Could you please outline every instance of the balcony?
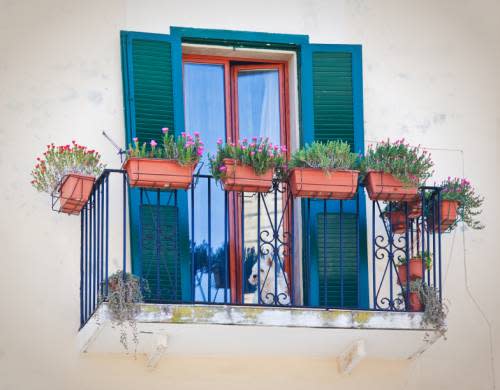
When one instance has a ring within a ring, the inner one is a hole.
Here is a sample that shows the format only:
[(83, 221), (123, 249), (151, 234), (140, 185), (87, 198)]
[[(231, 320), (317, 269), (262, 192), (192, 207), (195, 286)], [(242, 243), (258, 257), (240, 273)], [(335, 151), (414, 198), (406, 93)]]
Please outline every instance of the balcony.
[[(412, 304), (410, 282), (410, 261), (400, 267), (400, 258), (410, 259), (419, 253), (429, 253), (433, 261), (432, 267), (426, 267), (424, 261), (419, 272), (421, 283), (435, 288), (442, 300), (441, 277), (441, 224), (434, 226), (428, 212), (440, 216), (440, 189), (433, 187), (420, 188), (420, 207), (416, 210), (408, 203), (398, 210), (402, 219), (394, 221), (395, 203), (366, 202), (362, 186), (354, 199), (348, 201), (305, 199), (294, 199), (284, 183), (275, 182), (272, 191), (264, 194), (223, 192), (209, 175), (194, 174), (192, 188), (186, 192), (128, 188), (125, 170), (106, 170), (96, 183), (91, 198), (81, 214), (80, 349), (87, 352), (120, 352), (119, 337), (112, 326), (106, 301), (109, 288), (108, 277), (117, 270), (131, 271), (141, 279), (144, 299), (135, 317), (141, 334), (138, 352), (148, 353), (152, 362), (157, 358), (156, 352), (168, 349), (169, 353), (211, 355), (258, 352), (263, 347), (271, 354), (283, 354), (292, 349), (306, 355), (361, 356), (365, 348), (373, 355), (388, 358), (409, 357), (425, 348), (424, 331), (434, 331), (433, 327), (422, 323), (422, 308)], [(393, 342), (389, 343), (378, 335), (385, 332)], [(242, 336), (248, 345), (241, 351)], [(305, 341), (298, 347), (296, 339)]]

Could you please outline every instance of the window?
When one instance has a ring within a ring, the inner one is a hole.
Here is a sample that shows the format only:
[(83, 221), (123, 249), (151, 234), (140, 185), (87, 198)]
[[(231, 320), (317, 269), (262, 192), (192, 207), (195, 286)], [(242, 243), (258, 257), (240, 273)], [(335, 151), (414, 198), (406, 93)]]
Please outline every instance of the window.
[[(364, 151), (363, 138), (361, 56), (360, 46), (350, 45), (321, 45), (309, 44), (307, 36), (179, 28), (171, 28), (171, 35), (122, 32), (122, 46), (127, 138), (149, 139), (165, 125), (179, 133), (185, 129), (202, 131), (208, 148), (214, 145), (217, 138), (235, 139), (252, 136), (255, 130), (279, 143), (287, 144), (290, 149), (314, 140), (344, 139), (350, 142), (355, 151)], [(193, 292), (190, 288), (190, 261), (194, 242), (199, 246), (203, 241), (203, 231), (211, 230), (211, 247), (218, 248), (226, 231), (216, 226), (193, 226), (188, 217), (190, 204), (187, 193), (180, 191), (176, 196), (177, 223), (175, 249), (170, 256), (176, 256), (184, 261), (174, 279), (180, 287), (179, 295), (186, 299), (216, 302), (222, 298), (207, 298), (208, 291)], [(317, 260), (321, 238), (330, 241), (329, 234), (321, 233), (321, 220), (335, 220), (336, 210), (323, 210), (313, 205), (311, 208), (316, 249), (311, 251), (310, 269), (302, 270), (308, 277), (308, 292), (299, 298), (309, 305), (328, 304), (324, 300), (336, 300), (336, 292), (330, 297), (320, 298), (316, 292), (322, 278), (334, 277), (329, 268), (322, 269)], [(360, 233), (346, 238), (354, 245), (362, 244), (363, 265), (355, 275), (352, 285), (352, 306), (363, 307), (368, 306), (367, 283), (365, 214), (361, 207), (362, 228)], [(131, 207), (131, 239), (134, 273), (141, 269), (137, 254), (139, 244), (140, 220), (135, 207)], [(237, 303), (247, 299), (237, 295), (238, 285), (242, 279), (241, 263), (233, 253), (231, 257), (231, 301)], [(204, 188), (205, 198), (198, 199), (201, 204), (208, 201), (208, 193), (212, 205), (221, 205), (225, 196), (234, 197), (234, 194), (225, 194), (217, 188)], [(289, 76), (289, 62), (272, 60), (273, 53), (293, 53), (297, 59), (294, 77)], [(241, 221), (236, 221), (230, 229), (231, 245), (236, 246), (241, 229)], [(295, 284), (307, 283), (300, 271), (292, 277)], [(250, 198), (244, 207), (250, 213), (243, 218), (250, 218), (253, 203)], [(139, 204), (138, 195), (131, 191), (130, 205)], [(200, 219), (205, 220), (207, 208), (197, 207)], [(210, 212), (225, 215), (222, 207), (215, 206)], [(231, 48), (236, 55), (221, 55)], [(199, 53), (192, 54), (194, 45), (199, 45)], [(347, 202), (345, 209), (349, 211), (355, 207)], [(206, 161), (201, 171), (208, 173)], [(252, 247), (250, 237), (244, 244)], [(222, 294), (223, 300), (228, 300), (227, 292)], [(292, 228), (298, 230), (300, 219)], [(238, 210), (232, 209), (233, 215), (239, 215)], [(238, 53), (244, 53), (244, 58), (238, 58)], [(299, 107), (295, 112), (288, 107)]]

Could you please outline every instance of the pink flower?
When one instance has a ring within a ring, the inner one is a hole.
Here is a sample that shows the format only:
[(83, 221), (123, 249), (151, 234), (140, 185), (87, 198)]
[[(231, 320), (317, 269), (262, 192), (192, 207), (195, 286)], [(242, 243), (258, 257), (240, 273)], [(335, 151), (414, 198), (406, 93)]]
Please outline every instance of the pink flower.
[(194, 132), (194, 136), (198, 138), (200, 135), (200, 133), (198, 132)]
[(279, 150), (279, 146), (277, 145), (275, 145), (274, 148), (275, 151), (278, 151)]
[(219, 145), (221, 145), (223, 142), (221, 138), (218, 138), (217, 143)]
[(138, 142), (138, 138), (136, 137), (134, 137), (133, 140), (136, 144)]
[(244, 145), (242, 145), (241, 148), (242, 150), (246, 150), (248, 148)]
[(255, 154), (254, 150), (253, 152), (252, 150), (250, 153), (251, 156), (254, 156)]
[(252, 148), (253, 148), (257, 145), (255, 143), (251, 143), (249, 146)]
[(151, 140), (150, 143), (151, 147), (153, 148), (157, 146), (157, 142), (155, 140)]
[(162, 128), (163, 135), (164, 134), (168, 133), (168, 129), (169, 131), (168, 127), (166, 127)]
[(255, 142), (256, 142), (258, 138), (254, 136), (253, 138), (252, 136), (252, 140)]
[(219, 166), (219, 171), (222, 172), (223, 172), (227, 171), (227, 167), (225, 166), (221, 166), (220, 168)]
[(247, 137), (246, 139), (245, 137), (242, 141), (242, 143), (247, 143), (248, 141)]
[(202, 149), (198, 149), (197, 151), (197, 155), (201, 157), (203, 154), (203, 150)]
[(182, 137), (186, 137), (187, 133), (186, 132), (182, 132), (181, 135)]
[(287, 150), (287, 147), (284, 145), (281, 146), (281, 150), (284, 154)]

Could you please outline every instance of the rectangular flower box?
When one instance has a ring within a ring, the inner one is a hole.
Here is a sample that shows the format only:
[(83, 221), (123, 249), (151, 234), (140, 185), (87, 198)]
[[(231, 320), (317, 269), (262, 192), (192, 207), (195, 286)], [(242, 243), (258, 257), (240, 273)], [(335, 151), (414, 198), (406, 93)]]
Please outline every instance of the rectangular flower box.
[(333, 170), (326, 172), (320, 168), (292, 168), (290, 178), (290, 185), (292, 193), (295, 197), (344, 200), (353, 198), (357, 190), (359, 172), (354, 170)]
[(65, 176), (61, 183), (59, 191), (59, 199), (60, 207), (59, 211), (69, 214), (79, 214), (89, 199), (95, 181), (95, 177), (91, 176), (71, 173)]
[(168, 189), (172, 190), (179, 189), (188, 189), (192, 182), (192, 174), (197, 164), (187, 165), (182, 165), (176, 160), (171, 160), (152, 158), (141, 158), (131, 157), (126, 160), (123, 167), (127, 172), (129, 183), (131, 187), (135, 187), (161, 189)]
[[(438, 215), (431, 216), (430, 221), (431, 227), (437, 232), (439, 224), (441, 232), (444, 232), (454, 224), (458, 216), (458, 212), (459, 202), (452, 200), (441, 200), (441, 215), (440, 222), (438, 222)], [(438, 212), (437, 207), (435, 209), (436, 214)]]
[(365, 184), (370, 200), (395, 201), (411, 201), (416, 200), (418, 196), (417, 193), (418, 190), (416, 186), (411, 186), (405, 185), (399, 180), (389, 173), (378, 171), (369, 171), (365, 179)]
[(223, 162), (226, 169), (224, 175), (221, 179), (223, 186), (226, 191), (251, 192), (267, 192), (272, 188), (273, 169), (270, 169), (261, 175), (257, 175), (252, 166), (243, 165), (235, 160), (233, 159), (224, 159)]

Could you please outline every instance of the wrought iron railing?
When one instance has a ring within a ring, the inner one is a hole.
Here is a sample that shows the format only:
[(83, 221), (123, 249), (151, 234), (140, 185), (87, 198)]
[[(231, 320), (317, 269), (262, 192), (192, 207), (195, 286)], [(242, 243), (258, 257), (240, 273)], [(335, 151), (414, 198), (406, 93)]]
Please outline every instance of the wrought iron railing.
[[(419, 310), (411, 305), (412, 284), (419, 283), (434, 287), (441, 297), (441, 239), (440, 212), (440, 188), (421, 187), (418, 214), (407, 203), (399, 204), (394, 203), (366, 202), (362, 186), (353, 200), (294, 199), (286, 183), (276, 181), (269, 193), (236, 193), (223, 191), (210, 175), (194, 174), (192, 188), (186, 191), (167, 191), (128, 188), (126, 171), (107, 169), (95, 183), (91, 197), (81, 213), (81, 268), (80, 293), (81, 325), (85, 324), (102, 300), (106, 300), (109, 290), (108, 279), (112, 273), (121, 270), (134, 273), (143, 283), (144, 297), (147, 302), (164, 303), (189, 303), (316, 307), (398, 311)], [(401, 277), (402, 269), (406, 267), (406, 275), (410, 275), (410, 260), (402, 267), (400, 261), (427, 252), (433, 261), (432, 267), (422, 266), (421, 277), (415, 282)], [(397, 209), (403, 216), (396, 228), (390, 214)]]

